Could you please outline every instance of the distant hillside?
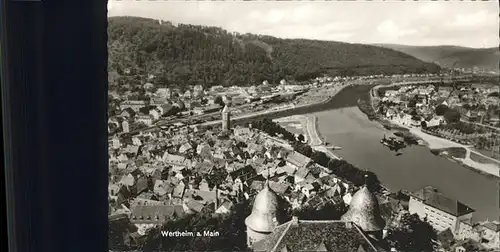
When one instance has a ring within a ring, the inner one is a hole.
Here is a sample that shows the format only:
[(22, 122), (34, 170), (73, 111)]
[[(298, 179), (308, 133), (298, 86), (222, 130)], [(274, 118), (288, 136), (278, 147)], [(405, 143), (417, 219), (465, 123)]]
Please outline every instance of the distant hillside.
[(158, 85), (201, 84), (206, 86), (217, 85), (239, 85), (256, 84), (266, 80), (275, 83), (283, 78), (300, 81), (323, 74), (342, 75), (352, 75), (438, 72), (439, 67), (434, 64), (425, 63), (409, 55), (392, 50), (368, 45), (298, 39), (281, 39), (269, 36), (231, 33), (220, 28), (180, 24), (175, 26), (168, 22), (136, 17), (113, 17), (108, 19), (108, 34), (110, 85), (141, 82), (147, 74), (154, 74), (159, 77), (154, 80)]
[(409, 46), (403, 45), (379, 44), (377, 46), (393, 49), (410, 55), (416, 58), (426, 62), (436, 63), (443, 67), (452, 67), (456, 62), (456, 67), (463, 68), (472, 68), (477, 67), (480, 69), (491, 71), (498, 71), (500, 52), (497, 47), (480, 49), (471, 48), (454, 46)]

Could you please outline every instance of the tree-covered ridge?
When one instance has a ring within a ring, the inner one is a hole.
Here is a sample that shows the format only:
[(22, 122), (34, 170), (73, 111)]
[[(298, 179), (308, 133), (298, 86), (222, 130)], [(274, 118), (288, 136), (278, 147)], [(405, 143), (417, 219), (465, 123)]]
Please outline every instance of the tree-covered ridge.
[(413, 56), (426, 62), (433, 62), (438, 64), (443, 67), (454, 68), (454, 67), (472, 69), (476, 67), (483, 70), (493, 71), (498, 72), (498, 58), (500, 52), (498, 47), (486, 48), (473, 48), (454, 46), (414, 46), (387, 44), (377, 44), (377, 46), (393, 49)]
[(240, 85), (257, 84), (266, 79), (275, 83), (283, 78), (301, 81), (323, 74), (338, 75), (358, 75), (437, 72), (438, 66), (423, 62), (411, 56), (389, 49), (366, 45), (301, 39), (281, 39), (269, 36), (232, 33), (220, 28), (212, 27), (180, 24), (175, 26), (170, 23), (151, 19), (134, 17), (113, 17), (108, 19), (109, 70), (111, 77), (110, 84), (128, 84), (131, 80), (130, 76), (141, 76), (131, 81), (145, 81), (145, 77), (150, 73), (159, 77), (154, 80), (160, 85), (201, 84), (205, 86), (220, 85)]

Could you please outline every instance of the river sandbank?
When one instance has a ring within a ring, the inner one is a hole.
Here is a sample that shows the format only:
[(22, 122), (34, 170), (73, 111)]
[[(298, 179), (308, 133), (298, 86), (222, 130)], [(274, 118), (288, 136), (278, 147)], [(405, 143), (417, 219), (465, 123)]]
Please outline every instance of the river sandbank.
[(278, 123), (285, 123), (296, 122), (300, 123), (304, 136), (308, 139), (308, 144), (312, 147), (317, 145), (321, 145), (323, 141), (321, 139), (316, 129), (316, 122), (317, 118), (313, 115), (296, 115), (292, 116), (275, 119), (274, 121)]
[(313, 150), (324, 152), (326, 154), (331, 158), (336, 159), (342, 159), (334, 154), (332, 150), (328, 148), (324, 145), (325, 143), (320, 135), (318, 128), (318, 118), (314, 115), (309, 114), (307, 115), (297, 115), (275, 119), (274, 121), (278, 123), (282, 123), (299, 122), (302, 126), (301, 128), (306, 139), (309, 139), (308, 143)]

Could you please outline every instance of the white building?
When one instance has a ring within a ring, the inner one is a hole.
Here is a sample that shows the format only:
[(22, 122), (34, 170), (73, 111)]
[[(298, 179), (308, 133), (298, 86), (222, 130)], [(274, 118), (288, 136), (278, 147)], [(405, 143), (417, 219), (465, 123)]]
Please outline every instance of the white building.
[(116, 149), (120, 148), (121, 145), (120, 140), (116, 135), (112, 138), (112, 140), (113, 148)]
[(427, 123), (427, 127), (431, 127), (438, 126), (442, 123), (444, 123), (444, 118), (441, 116), (436, 116), (434, 117), (430, 120), (425, 123)]
[(386, 97), (390, 97), (398, 95), (399, 92), (395, 90), (387, 90), (386, 92), (385, 90), (385, 95)]
[(131, 108), (132, 109), (136, 112), (138, 112), (140, 108), (147, 106), (150, 103), (142, 100), (127, 100), (120, 103), (120, 110), (122, 111), (127, 108)]
[(127, 121), (123, 121), (122, 124), (122, 129), (124, 133), (128, 133), (130, 131), (129, 124)]
[(455, 236), (458, 233), (460, 226), (460, 222), (471, 223), (474, 210), (471, 208), (454, 199), (448, 197), (439, 192), (435, 188), (428, 186), (410, 194), (409, 211), (412, 214), (417, 213), (421, 219), (425, 219), (439, 232), (443, 231), (449, 228)]

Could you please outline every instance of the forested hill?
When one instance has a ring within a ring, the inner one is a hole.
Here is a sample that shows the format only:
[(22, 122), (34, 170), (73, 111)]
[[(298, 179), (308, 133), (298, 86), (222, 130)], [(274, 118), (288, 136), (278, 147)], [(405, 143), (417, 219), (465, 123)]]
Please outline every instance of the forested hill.
[(206, 86), (217, 85), (238, 85), (257, 84), (265, 80), (275, 83), (282, 78), (301, 81), (323, 74), (340, 75), (356, 75), (437, 72), (438, 65), (426, 63), (406, 54), (389, 49), (374, 46), (327, 41), (296, 39), (281, 39), (269, 36), (231, 33), (220, 28), (180, 24), (175, 26), (170, 23), (151, 19), (134, 17), (110, 17), (108, 21), (108, 33), (110, 85), (124, 83), (131, 79), (141, 82), (146, 74), (154, 74), (158, 85), (201, 84)]
[(452, 67), (472, 69), (476, 67), (483, 70), (498, 72), (498, 59), (500, 55), (500, 51), (498, 47), (490, 48), (473, 48), (453, 46), (413, 46), (386, 44), (378, 44), (378, 46), (391, 49), (405, 53), (415, 57), (423, 61), (436, 63), (443, 67), (452, 68)]

